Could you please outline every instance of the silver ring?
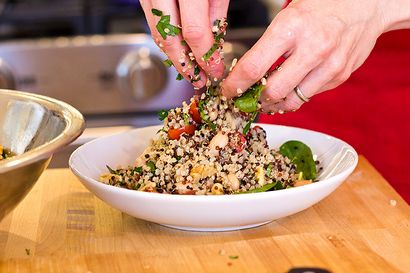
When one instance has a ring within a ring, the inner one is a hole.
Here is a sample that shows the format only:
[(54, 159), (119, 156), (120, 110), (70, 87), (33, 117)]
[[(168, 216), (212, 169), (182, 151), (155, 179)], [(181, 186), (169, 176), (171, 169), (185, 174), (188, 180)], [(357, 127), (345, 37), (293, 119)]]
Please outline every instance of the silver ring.
[(300, 86), (296, 86), (294, 89), (295, 92), (298, 97), (304, 102), (309, 102), (310, 100), (310, 98), (305, 96), (302, 92), (300, 88), (298, 87)]

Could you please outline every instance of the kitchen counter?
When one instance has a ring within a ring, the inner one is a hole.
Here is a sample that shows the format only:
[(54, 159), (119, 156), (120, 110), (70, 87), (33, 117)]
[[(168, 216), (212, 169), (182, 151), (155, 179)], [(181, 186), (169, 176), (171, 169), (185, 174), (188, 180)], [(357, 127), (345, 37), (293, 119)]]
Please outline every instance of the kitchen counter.
[(17, 208), (0, 223), (0, 272), (191, 272), (286, 272), (293, 267), (320, 267), (335, 272), (410, 272), (410, 207), (362, 155), (357, 168), (344, 184), (327, 198), (316, 205), (304, 211), (257, 228), (232, 232), (210, 233), (186, 232), (172, 229), (131, 217), (105, 204), (86, 189), (82, 185), (68, 169), (58, 169), (46, 170), (34, 188)]

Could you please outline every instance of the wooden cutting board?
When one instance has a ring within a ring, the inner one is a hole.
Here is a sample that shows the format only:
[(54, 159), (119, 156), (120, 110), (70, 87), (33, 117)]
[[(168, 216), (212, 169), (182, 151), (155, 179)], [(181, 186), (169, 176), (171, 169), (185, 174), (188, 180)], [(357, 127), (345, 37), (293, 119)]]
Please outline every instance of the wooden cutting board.
[(261, 227), (241, 231), (217, 233), (200, 233), (175, 230), (133, 218), (108, 206), (86, 190), (68, 169), (47, 170), (23, 202), (7, 217), (0, 224), (0, 272), (209, 272), (286, 272), (293, 267), (320, 267), (335, 272), (410, 272), (410, 208), (370, 164), (362, 156), (357, 169), (341, 187), (320, 203), (298, 214), (278, 220)]

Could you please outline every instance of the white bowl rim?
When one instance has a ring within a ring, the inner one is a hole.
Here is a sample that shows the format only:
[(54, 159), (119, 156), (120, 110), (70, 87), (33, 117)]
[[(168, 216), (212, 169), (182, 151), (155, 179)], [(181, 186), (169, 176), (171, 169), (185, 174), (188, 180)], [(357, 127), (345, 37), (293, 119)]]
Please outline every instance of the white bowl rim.
[(0, 89), (0, 93), (13, 98), (37, 103), (43, 106), (47, 109), (59, 114), (66, 121), (66, 125), (64, 129), (60, 134), (50, 141), (46, 143), (21, 154), (13, 156), (12, 158), (0, 161), (0, 173), (4, 173), (49, 157), (55, 152), (64, 146), (73, 141), (81, 135), (85, 128), (85, 122), (81, 113), (74, 107), (62, 101), (45, 96), (26, 92), (4, 89)]
[(86, 143), (75, 150), (71, 155), (69, 159), (69, 166), (72, 172), (83, 180), (105, 191), (112, 191), (130, 196), (135, 196), (155, 199), (158, 200), (168, 200), (198, 202), (202, 202), (205, 200), (214, 200), (230, 202), (230, 201), (234, 200), (269, 198), (273, 197), (274, 195), (291, 194), (298, 191), (313, 190), (322, 187), (326, 185), (335, 183), (341, 177), (345, 176), (353, 171), (356, 167), (358, 163), (358, 155), (354, 148), (351, 145), (340, 139), (327, 134), (307, 129), (297, 127), (271, 124), (258, 123), (254, 123), (254, 125), (279, 127), (302, 130), (321, 135), (325, 137), (330, 137), (341, 142), (349, 148), (354, 153), (354, 163), (342, 172), (321, 181), (302, 186), (273, 191), (254, 193), (235, 194), (217, 195), (188, 195), (168, 194), (145, 192), (128, 189), (105, 184), (83, 174), (78, 170), (76, 168), (73, 162), (75, 156), (85, 147), (101, 140), (123, 134), (128, 134), (137, 130), (161, 127), (158, 125), (138, 128), (112, 135), (101, 137)]

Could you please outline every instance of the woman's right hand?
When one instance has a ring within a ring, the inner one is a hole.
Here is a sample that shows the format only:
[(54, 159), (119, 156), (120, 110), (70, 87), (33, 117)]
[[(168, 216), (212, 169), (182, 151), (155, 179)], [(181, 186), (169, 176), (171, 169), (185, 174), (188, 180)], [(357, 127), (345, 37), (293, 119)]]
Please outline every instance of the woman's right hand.
[[(206, 83), (208, 75), (214, 78), (220, 79), (224, 72), (224, 64), (219, 51), (215, 51), (208, 61), (203, 60), (204, 53), (207, 53), (214, 43), (214, 36), (212, 32), (212, 25), (216, 19), (226, 18), (229, 0), (181, 0), (177, 1), (163, 0), (139, 0), (143, 9), (154, 40), (157, 44), (164, 52), (180, 74), (197, 88), (203, 87)], [(165, 15), (170, 15), (170, 24), (181, 27), (182, 31), (177, 35), (173, 36), (167, 35), (165, 39), (161, 36), (156, 27), (160, 17), (153, 14), (151, 9), (156, 9), (160, 11)], [(187, 55), (192, 52), (200, 69), (199, 74), (199, 79), (196, 81), (191, 81), (195, 76), (194, 66), (189, 65), (190, 56)]]

